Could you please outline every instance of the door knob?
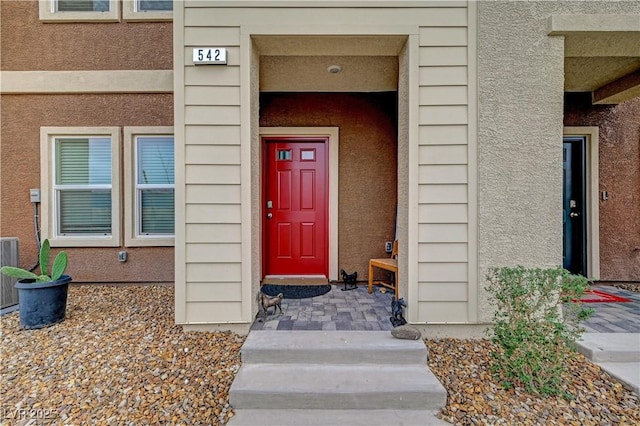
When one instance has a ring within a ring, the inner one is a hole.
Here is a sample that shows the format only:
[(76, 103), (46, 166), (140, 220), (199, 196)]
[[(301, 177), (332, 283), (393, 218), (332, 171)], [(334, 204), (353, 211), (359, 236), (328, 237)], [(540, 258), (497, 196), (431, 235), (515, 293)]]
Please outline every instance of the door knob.
[(269, 219), (273, 217), (273, 214), (271, 213), (267, 213), (267, 218), (269, 218)]
[(579, 216), (581, 214), (578, 212), (570, 212), (569, 216), (572, 218), (575, 218)]

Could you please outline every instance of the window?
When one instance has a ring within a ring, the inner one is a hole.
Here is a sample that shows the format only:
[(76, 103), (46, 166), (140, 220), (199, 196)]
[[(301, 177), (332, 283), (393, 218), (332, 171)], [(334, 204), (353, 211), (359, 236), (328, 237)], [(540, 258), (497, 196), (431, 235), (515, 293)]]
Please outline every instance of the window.
[(159, 11), (173, 11), (173, 0), (136, 0), (135, 3), (136, 11), (140, 12)]
[(41, 128), (41, 151), (44, 159), (42, 177), (43, 198), (42, 202), (43, 214), (42, 227), (44, 237), (49, 238), (52, 244), (58, 246), (116, 246), (120, 245), (119, 230), (119, 128)]
[(174, 144), (173, 127), (126, 127), (125, 132), (127, 143), (125, 158), (127, 159), (126, 168), (125, 207), (126, 227), (125, 242), (127, 246), (146, 245), (161, 246), (174, 244), (175, 216)]
[(151, 20), (156, 21), (166, 21), (172, 19), (173, 4), (173, 0), (125, 0), (123, 7), (123, 19), (130, 21), (147, 21)]
[(110, 7), (108, 0), (58, 0), (54, 2), (55, 8), (55, 12), (108, 12)]
[(39, 14), (40, 20), (49, 22), (62, 21), (73, 21), (77, 22), (90, 21), (106, 21), (108, 22), (119, 21), (119, 0), (40, 0), (39, 7)]

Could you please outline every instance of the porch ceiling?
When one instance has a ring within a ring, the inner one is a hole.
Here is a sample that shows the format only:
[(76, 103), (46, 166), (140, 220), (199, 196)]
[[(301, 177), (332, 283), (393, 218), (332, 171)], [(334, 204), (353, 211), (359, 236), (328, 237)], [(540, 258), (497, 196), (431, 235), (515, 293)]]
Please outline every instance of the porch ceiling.
[[(301, 92), (362, 92), (393, 91), (397, 89), (398, 75), (398, 55), (406, 42), (406, 36), (371, 36), (354, 35), (350, 36), (253, 36), (252, 40), (260, 55), (260, 91)], [(340, 72), (332, 73), (327, 69), (335, 65), (340, 66)]]
[(624, 15), (553, 15), (549, 21), (549, 35), (563, 35), (565, 39), (565, 92), (592, 92), (593, 104), (616, 104), (640, 96), (640, 16)]

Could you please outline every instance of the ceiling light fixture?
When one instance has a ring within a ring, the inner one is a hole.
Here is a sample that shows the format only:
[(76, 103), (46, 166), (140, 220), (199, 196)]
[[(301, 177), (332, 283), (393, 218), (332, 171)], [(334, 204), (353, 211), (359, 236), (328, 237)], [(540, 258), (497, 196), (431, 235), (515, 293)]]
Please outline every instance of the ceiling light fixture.
[(327, 70), (328, 72), (334, 74), (340, 73), (342, 70), (341, 66), (337, 65), (332, 65), (327, 68)]

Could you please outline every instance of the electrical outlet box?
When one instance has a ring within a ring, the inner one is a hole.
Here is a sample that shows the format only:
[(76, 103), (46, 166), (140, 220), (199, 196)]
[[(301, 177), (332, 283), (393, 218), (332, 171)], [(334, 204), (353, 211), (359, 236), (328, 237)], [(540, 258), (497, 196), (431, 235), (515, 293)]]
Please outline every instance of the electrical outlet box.
[(34, 189), (30, 189), (30, 201), (33, 203), (39, 203), (41, 202), (41, 198), (40, 189), (36, 189), (38, 188)]
[(387, 253), (391, 253), (393, 250), (393, 242), (388, 241), (386, 242), (385, 243), (385, 252)]

